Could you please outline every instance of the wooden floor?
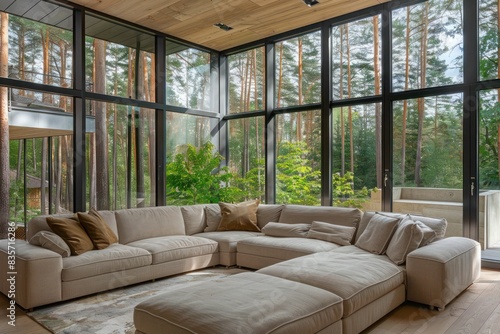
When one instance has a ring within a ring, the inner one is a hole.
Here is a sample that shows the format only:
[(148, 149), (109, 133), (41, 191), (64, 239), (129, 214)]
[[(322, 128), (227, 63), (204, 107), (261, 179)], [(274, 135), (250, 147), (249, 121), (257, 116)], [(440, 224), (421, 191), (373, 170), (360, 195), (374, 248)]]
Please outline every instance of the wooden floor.
[[(431, 311), (428, 307), (409, 302), (402, 305), (363, 332), (363, 334), (442, 334), (455, 334), (459, 333), (468, 334), (480, 333), (485, 334), (500, 334), (500, 271), (483, 268), (480, 279), (454, 300), (442, 311)], [(0, 307), (1, 311), (0, 334), (29, 334), (50, 333), (31, 319), (20, 309), (16, 309), (16, 327), (9, 326), (6, 320), (6, 309), (8, 305), (8, 299), (0, 293)]]

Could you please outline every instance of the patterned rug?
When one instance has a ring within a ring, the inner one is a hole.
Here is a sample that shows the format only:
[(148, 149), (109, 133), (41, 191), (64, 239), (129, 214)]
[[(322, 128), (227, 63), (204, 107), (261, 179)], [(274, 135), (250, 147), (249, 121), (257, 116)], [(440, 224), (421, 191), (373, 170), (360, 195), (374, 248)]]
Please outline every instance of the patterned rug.
[(237, 268), (211, 268), (158, 280), (154, 282), (143, 283), (65, 302), (38, 308), (26, 314), (53, 333), (112, 334), (133, 334), (135, 330), (133, 323), (133, 310), (136, 305), (149, 298), (168, 291), (185, 287), (198, 282), (214, 280), (245, 271)]

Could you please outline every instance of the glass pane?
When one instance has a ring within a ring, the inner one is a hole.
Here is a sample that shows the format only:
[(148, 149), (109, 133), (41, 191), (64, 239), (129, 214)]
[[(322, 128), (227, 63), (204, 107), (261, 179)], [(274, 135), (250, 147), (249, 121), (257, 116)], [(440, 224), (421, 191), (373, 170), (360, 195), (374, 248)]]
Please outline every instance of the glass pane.
[[(3, 15), (0, 19), (8, 20), (8, 73), (0, 72), (1, 76), (37, 83), (66, 87), (72, 87), (72, 41), (73, 37), (72, 30), (72, 10), (42, 1), (35, 5), (39, 11), (36, 15), (34, 10), (16, 13), (16, 5), (11, 8), (12, 13)], [(55, 14), (61, 15), (56, 19)]]
[(73, 126), (72, 99), (64, 96), (10, 88), (9, 101), (10, 110), (8, 114), (9, 122), (10, 156), (10, 219), (17, 222), (27, 221), (36, 215), (52, 213), (64, 213), (73, 211)]
[(433, 217), (444, 217), (448, 222), (446, 236), (463, 236), (463, 128), (462, 124), (463, 108), (463, 98), (460, 94), (421, 98), (394, 102), (393, 153), (393, 210), (397, 212), (410, 213)]
[(332, 30), (332, 93), (334, 99), (341, 99), (377, 95), (381, 95), (381, 40), (380, 36), (381, 32), (380, 15), (333, 27)]
[(232, 185), (241, 190), (241, 194), (239, 198), (234, 198), (234, 202), (259, 198), (263, 204), (265, 201), (264, 195), (265, 189), (265, 172), (264, 167), (265, 163), (264, 148), (264, 133), (265, 129), (264, 124), (264, 117), (254, 117), (229, 121), (229, 160), (228, 164), (230, 171), (234, 177), (231, 182)]
[(376, 182), (381, 180), (381, 103), (338, 108), (333, 109), (332, 162), (333, 180), (332, 188), (333, 192), (333, 205), (340, 206), (357, 207), (366, 210), (381, 211), (381, 185)]
[(495, 79), (500, 78), (500, 68), (498, 64), (498, 61), (500, 57), (500, 44), (499, 37), (500, 23), (498, 9), (499, 11), (499, 0), (479, 0), (479, 40), (480, 58), (480, 79), (482, 80)]
[(496, 248), (500, 247), (500, 213), (498, 209), (500, 206), (500, 90), (480, 91), (480, 117), (479, 150), (479, 192), (480, 199), (479, 206), (480, 216), (479, 229), (480, 235), (479, 240), (482, 244), (483, 248)]
[(276, 203), (291, 204), (320, 205), (321, 175), (321, 132), (320, 130), (321, 114), (319, 110), (311, 111), (288, 114), (281, 114), (277, 116), (277, 154), (276, 173), (277, 177), (276, 194)]
[(463, 83), (463, 53), (462, 0), (431, 0), (418, 4), (393, 11), (393, 27), (392, 31), (393, 37), (393, 87), (394, 91), (418, 89), (459, 83)]
[[(167, 156), (167, 176), (166, 180), (167, 194), (167, 204), (172, 205), (184, 205), (202, 203), (218, 202), (220, 191), (219, 173), (215, 171), (222, 159), (211, 142), (211, 118), (171, 112), (167, 112), (167, 136), (166, 140)], [(216, 189), (211, 187), (217, 184)]]
[(312, 33), (280, 42), (275, 44), (276, 60), (276, 71), (275, 75), (276, 89), (275, 104), (276, 108), (320, 102), (321, 98), (321, 33), (318, 31)]
[(167, 50), (166, 65), (167, 104), (201, 110), (210, 110), (210, 55), (209, 53), (169, 41), (168, 40), (166, 46)]
[(248, 111), (263, 110), (265, 100), (265, 85), (264, 81), (265, 75), (265, 49), (262, 47), (233, 55), (228, 56), (229, 70), (229, 91), (228, 95), (229, 101), (229, 113), (236, 113)]
[(88, 208), (96, 208), (102, 210), (114, 210), (133, 207), (155, 206), (155, 195), (155, 110), (95, 101), (87, 103), (88, 113), (95, 117), (94, 131), (87, 134), (87, 194)]
[(86, 15), (85, 27), (86, 40), (85, 44), (86, 58), (86, 90), (91, 92), (138, 99), (148, 101), (155, 101), (155, 88), (156, 80), (154, 72), (154, 36), (130, 28), (120, 24), (91, 15)]

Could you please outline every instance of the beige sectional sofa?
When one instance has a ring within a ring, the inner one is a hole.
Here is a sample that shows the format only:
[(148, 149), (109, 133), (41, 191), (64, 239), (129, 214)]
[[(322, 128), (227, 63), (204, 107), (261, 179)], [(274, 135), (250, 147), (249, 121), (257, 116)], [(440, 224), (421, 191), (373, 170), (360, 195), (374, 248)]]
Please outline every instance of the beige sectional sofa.
[[(358, 333), (407, 300), (442, 308), (471, 284), (480, 274), (480, 248), (478, 242), (465, 238), (438, 238), (446, 229), (446, 221), (414, 216), (436, 232), (438, 239), (409, 253), (404, 265), (397, 265), (386, 255), (374, 254), (355, 245), (365, 230), (375, 231), (374, 212), (363, 213), (357, 209), (330, 207), (314, 207), (294, 205), (258, 205), (257, 224), (264, 232), (234, 231), (216, 231), (220, 213), (218, 204), (159, 207), (99, 212), (120, 241), (102, 250), (92, 250), (77, 256), (64, 257), (53, 251), (22, 241), (16, 241), (16, 303), (27, 309), (136, 283), (216, 265), (237, 265), (258, 270), (191, 287), (155, 297), (137, 306), (134, 315), (137, 333), (219, 333), (223, 332), (274, 333)], [(40, 231), (51, 231), (44, 216), (29, 221), (27, 233), (28, 240)], [(331, 225), (341, 229), (342, 240), (334, 242), (320, 229)], [(8, 260), (8, 240), (0, 240), (0, 265), (6, 269)], [(0, 291), (8, 295), (7, 271), (0, 271)], [(312, 222), (321, 228), (312, 235)], [(281, 235), (283, 225), (287, 230)]]

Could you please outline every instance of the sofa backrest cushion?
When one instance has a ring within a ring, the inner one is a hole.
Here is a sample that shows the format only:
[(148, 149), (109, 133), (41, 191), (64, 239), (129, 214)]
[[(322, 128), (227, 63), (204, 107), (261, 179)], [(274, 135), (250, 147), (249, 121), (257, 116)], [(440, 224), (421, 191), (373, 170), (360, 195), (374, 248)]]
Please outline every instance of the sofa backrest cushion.
[(278, 222), (280, 218), (283, 208), (286, 206), (282, 204), (260, 204), (257, 209), (257, 226), (261, 229), (265, 226), (270, 222)]
[(211, 232), (216, 231), (219, 225), (220, 221), (222, 217), (220, 207), (218, 203), (216, 204), (207, 204), (205, 205), (205, 209), (206, 227), (204, 228), (204, 232)]
[(352, 227), (357, 227), (362, 217), (362, 211), (356, 208), (335, 207), (329, 206), (316, 206), (294, 205), (286, 205), (281, 214), (279, 221), (281, 223), (295, 224), (298, 223), (306, 223), (310, 224), (314, 221), (317, 221), (334, 224)]
[(160, 207), (138, 208), (119, 210), (115, 212), (119, 238), (121, 244), (127, 244), (131, 242), (143, 239), (163, 236), (176, 235), (185, 235), (185, 230), (182, 213), (180, 207), (176, 206), (164, 206)]
[(180, 207), (184, 222), (186, 235), (191, 235), (203, 232), (206, 226), (205, 207), (205, 205), (199, 204), (195, 205), (189, 205)]
[(405, 218), (392, 217), (382, 214), (376, 213), (371, 219), (365, 230), (361, 234), (354, 245), (374, 254), (384, 254), (394, 233), (398, 227), (399, 223)]

